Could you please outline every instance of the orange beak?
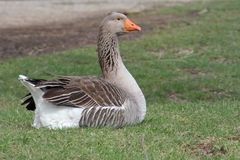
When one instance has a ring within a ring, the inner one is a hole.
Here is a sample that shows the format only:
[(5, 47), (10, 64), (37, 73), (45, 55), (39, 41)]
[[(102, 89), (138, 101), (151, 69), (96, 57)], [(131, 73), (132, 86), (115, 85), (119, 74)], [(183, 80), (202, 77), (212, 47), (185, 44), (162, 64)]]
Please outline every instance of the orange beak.
[(130, 19), (126, 19), (124, 23), (124, 26), (125, 30), (130, 32), (131, 31), (141, 31), (141, 27), (132, 22)]

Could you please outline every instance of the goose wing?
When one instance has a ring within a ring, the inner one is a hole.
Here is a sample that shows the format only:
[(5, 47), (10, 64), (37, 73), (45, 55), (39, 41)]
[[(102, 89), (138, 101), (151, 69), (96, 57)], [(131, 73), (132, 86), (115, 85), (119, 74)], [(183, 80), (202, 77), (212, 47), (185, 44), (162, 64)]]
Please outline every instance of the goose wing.
[[(62, 77), (56, 80), (50, 81), (41, 80), (43, 81), (37, 81), (36, 88), (40, 88), (44, 91), (43, 98), (52, 103), (58, 106), (64, 106), (77, 107), (86, 108), (98, 106), (122, 106), (127, 97), (125, 92), (121, 89), (103, 79), (94, 77)], [(27, 98), (25, 104), (30, 102), (28, 94), (28, 100)]]

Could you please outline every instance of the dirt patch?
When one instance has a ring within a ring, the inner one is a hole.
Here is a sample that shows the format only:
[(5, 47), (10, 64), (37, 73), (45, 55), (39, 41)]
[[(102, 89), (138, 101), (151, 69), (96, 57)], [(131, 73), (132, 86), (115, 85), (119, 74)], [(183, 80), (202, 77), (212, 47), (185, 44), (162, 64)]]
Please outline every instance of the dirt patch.
[(77, 22), (64, 24), (53, 24), (45, 26), (36, 26), (21, 28), (17, 28), (5, 29), (1, 30), (0, 37), (0, 57), (3, 58), (16, 56), (27, 55), (38, 55), (43, 53), (47, 53), (66, 50), (80, 47), (85, 45), (92, 44), (96, 43), (96, 38), (97, 30), (99, 22), (97, 18), (95, 19), (94, 18), (87, 20), (82, 20), (81, 22)]
[[(88, 45), (95, 44), (97, 40), (98, 26), (100, 21), (103, 17), (99, 15), (98, 17), (90, 18), (70, 23), (54, 24), (49, 25), (45, 26), (36, 26), (20, 28), (16, 28), (4, 29), (0, 30), (0, 58), (4, 58), (25, 55), (37, 55), (45, 53), (49, 53), (54, 52), (77, 48)], [(157, 27), (163, 27), (167, 22), (177, 19), (173, 16), (158, 16), (151, 14), (153, 15), (146, 15), (142, 19), (136, 15), (130, 16), (134, 21), (142, 26), (144, 32), (128, 34), (122, 37), (124, 39), (132, 39), (137, 38), (146, 33)], [(147, 22), (144, 22), (145, 17), (149, 19)]]
[[(28, 55), (36, 55), (62, 51), (78, 48), (88, 45), (95, 45), (97, 40), (96, 39), (98, 31), (98, 26), (101, 20), (105, 16), (101, 15), (97, 15), (99, 16), (89, 17), (85, 19), (76, 19), (72, 22), (60, 23), (54, 23), (42, 26), (33, 26), (17, 28), (0, 29), (0, 59), (19, 56)], [(150, 32), (155, 28), (162, 29), (168, 24), (172, 22), (183, 21), (183, 17), (180, 17), (176, 15), (160, 15), (153, 10), (149, 11), (143, 11), (145, 12), (129, 14), (129, 17), (132, 19), (143, 28), (143, 31), (139, 33), (133, 33), (122, 37), (121, 39), (134, 39), (140, 37), (144, 34)], [(187, 16), (191, 17), (191, 14), (187, 14)], [(186, 16), (184, 16), (184, 21), (186, 20)]]
[(185, 146), (186, 150), (186, 151), (190, 152), (194, 155), (198, 156), (202, 155), (207, 156), (222, 156), (228, 153), (227, 152), (227, 151), (224, 146), (219, 146), (215, 143), (217, 143), (217, 140), (213, 137), (209, 137), (205, 139), (200, 141), (200, 142), (192, 146), (191, 145), (187, 145)]
[(202, 90), (201, 91), (204, 93), (211, 95), (211, 96), (219, 99), (226, 98), (226, 97), (228, 98), (232, 97), (230, 96), (236, 93), (222, 89), (218, 88), (208, 88), (204, 87), (200, 89)]
[(206, 75), (206, 73), (199, 69), (195, 68), (184, 68), (183, 71), (193, 76), (202, 76)]
[(186, 102), (186, 98), (185, 100), (182, 95), (178, 93), (174, 92), (172, 92), (167, 95), (168, 99), (174, 102), (178, 103), (182, 103)]
[(234, 135), (236, 136), (232, 136), (228, 137), (228, 140), (235, 141), (236, 141), (240, 142), (240, 135)]

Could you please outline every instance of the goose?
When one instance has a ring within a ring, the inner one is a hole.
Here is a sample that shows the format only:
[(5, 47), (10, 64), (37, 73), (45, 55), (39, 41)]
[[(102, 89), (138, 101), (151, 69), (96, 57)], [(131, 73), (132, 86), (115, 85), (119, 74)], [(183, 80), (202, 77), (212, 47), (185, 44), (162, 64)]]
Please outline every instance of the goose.
[(121, 13), (113, 12), (105, 17), (101, 23), (99, 29), (97, 46), (98, 58), (102, 73), (101, 77), (89, 76), (60, 76), (53, 80), (35, 79), (31, 79), (23, 75), (19, 75), (20, 82), (28, 89), (29, 93), (23, 98), (22, 105), (26, 105), (27, 110), (34, 111), (34, 120), (32, 126), (38, 129), (42, 127), (53, 129), (73, 128), (82, 127), (109, 127), (118, 128), (139, 123), (143, 121), (146, 113), (146, 103), (144, 95), (136, 81), (126, 68), (122, 60), (119, 49), (118, 37), (123, 34), (134, 31), (141, 31), (141, 27), (132, 22), (127, 16)]

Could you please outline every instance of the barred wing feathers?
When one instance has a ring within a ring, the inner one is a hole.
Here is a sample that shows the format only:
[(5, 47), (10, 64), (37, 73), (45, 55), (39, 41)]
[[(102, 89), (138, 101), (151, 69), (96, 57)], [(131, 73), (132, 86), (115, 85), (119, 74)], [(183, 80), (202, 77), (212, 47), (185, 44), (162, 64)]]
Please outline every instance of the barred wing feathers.
[(45, 92), (43, 98), (57, 106), (65, 106), (76, 107), (87, 108), (101, 106), (122, 106), (127, 97), (125, 92), (112, 84), (100, 78), (92, 77), (63, 77), (57, 80), (49, 81), (41, 81), (36, 84), (36, 87), (41, 88)]

